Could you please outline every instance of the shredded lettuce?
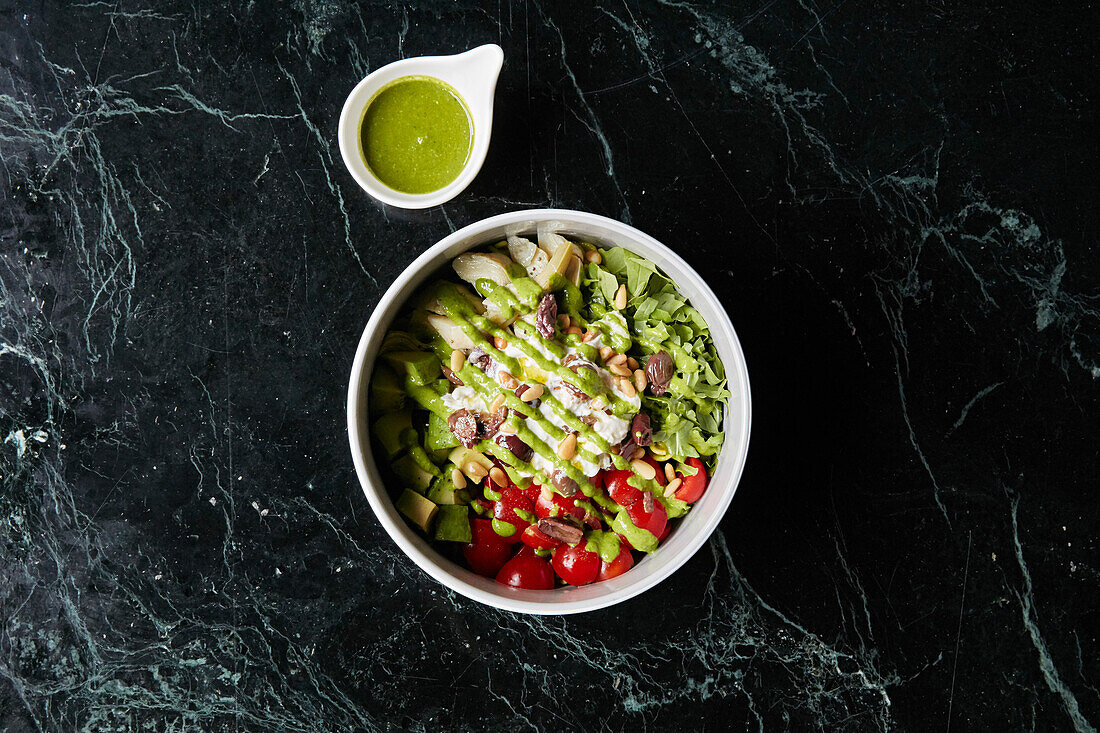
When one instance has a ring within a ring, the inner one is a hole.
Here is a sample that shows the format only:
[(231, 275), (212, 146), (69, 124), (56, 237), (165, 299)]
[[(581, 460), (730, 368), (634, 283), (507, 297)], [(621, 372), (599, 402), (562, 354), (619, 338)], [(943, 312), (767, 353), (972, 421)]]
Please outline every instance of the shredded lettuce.
[[(634, 343), (631, 354), (643, 365), (650, 354), (663, 350), (672, 357), (677, 371), (666, 393), (660, 397), (645, 393), (642, 398), (643, 406), (654, 423), (654, 440), (665, 443), (675, 458), (699, 457), (712, 464), (723, 441), (722, 423), (726, 401), (729, 397), (724, 371), (703, 316), (677, 291), (674, 283), (650, 261), (620, 247), (602, 250), (602, 264), (587, 264), (580, 286), (595, 319), (604, 318), (611, 313), (624, 316)], [(627, 284), (628, 302), (625, 312), (607, 310), (622, 283)]]

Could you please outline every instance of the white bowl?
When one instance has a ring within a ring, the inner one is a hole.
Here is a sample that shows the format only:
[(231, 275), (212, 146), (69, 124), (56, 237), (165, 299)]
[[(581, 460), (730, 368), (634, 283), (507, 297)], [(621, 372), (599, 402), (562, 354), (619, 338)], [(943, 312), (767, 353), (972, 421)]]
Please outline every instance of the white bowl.
[[(534, 614), (568, 614), (598, 609), (629, 599), (659, 583), (686, 562), (708, 540), (732, 500), (745, 463), (749, 439), (751, 408), (747, 369), (738, 338), (720, 301), (697, 273), (669, 248), (634, 228), (601, 216), (577, 211), (545, 209), (511, 212), (482, 220), (452, 233), (418, 257), (393, 283), (377, 305), (363, 333), (352, 366), (347, 404), (349, 438), (355, 468), (367, 499), (385, 530), (408, 556), (434, 579), (464, 596), (501, 609)], [(706, 319), (726, 372), (731, 396), (725, 421), (725, 441), (707, 491), (654, 553), (643, 558), (628, 572), (609, 581), (545, 591), (514, 589), (473, 573), (441, 555), (399, 515), (374, 461), (369, 432), (368, 387), (374, 362), (384, 335), (414, 292), (430, 278), (441, 276), (455, 256), (472, 248), (500, 241), (511, 233), (533, 233), (539, 222), (556, 222), (560, 233), (602, 246), (620, 245), (655, 262), (674, 282)]]
[[(460, 193), (473, 181), (484, 162), (490, 144), (496, 83), (503, 63), (503, 50), (495, 44), (486, 44), (457, 55), (411, 57), (394, 62), (375, 70), (357, 84), (345, 101), (338, 126), (338, 143), (344, 163), (355, 180), (372, 197), (386, 204), (407, 209), (422, 209), (445, 203)], [(366, 165), (361, 149), (360, 128), (365, 110), (378, 91), (395, 80), (410, 76), (425, 76), (441, 80), (452, 87), (463, 100), (470, 115), (472, 147), (464, 167), (453, 181), (441, 189), (423, 194), (411, 194), (398, 191), (381, 182)]]

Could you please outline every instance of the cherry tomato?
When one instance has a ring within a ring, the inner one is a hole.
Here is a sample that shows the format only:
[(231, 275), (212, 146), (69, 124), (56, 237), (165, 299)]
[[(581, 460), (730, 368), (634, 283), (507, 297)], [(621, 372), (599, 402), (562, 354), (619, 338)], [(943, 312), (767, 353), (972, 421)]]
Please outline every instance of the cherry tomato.
[(611, 579), (624, 573), (632, 567), (634, 562), (629, 546), (625, 543), (621, 543), (619, 555), (609, 563), (601, 560), (599, 571), (596, 577), (597, 582)]
[(560, 541), (554, 539), (548, 536), (538, 529), (537, 525), (530, 525), (521, 533), (521, 541), (527, 546), (537, 549), (551, 549), (559, 545)]
[(516, 514), (516, 510), (531, 512), (534, 506), (530, 498), (521, 489), (514, 487), (504, 488), (501, 492), (501, 499), (493, 502), (492, 507), (492, 518), (510, 523), (515, 526), (516, 532), (503, 539), (508, 542), (520, 542), (521, 532), (530, 524)]
[[(542, 518), (553, 516), (560, 516), (571, 515), (580, 520), (584, 519), (585, 513), (583, 509), (575, 506), (575, 497), (565, 497), (555, 493), (548, 499), (541, 494), (535, 502), (534, 511), (537, 517)], [(554, 512), (556, 506), (559, 511)]]
[(601, 562), (597, 553), (586, 550), (583, 542), (573, 546), (564, 545), (555, 550), (552, 561), (553, 569), (562, 580), (571, 585), (578, 586), (585, 585), (595, 580), (600, 567)]
[(511, 546), (494, 531), (490, 520), (475, 518), (471, 520), (472, 542), (465, 545), (463, 552), (469, 566), (477, 574), (489, 577), (493, 577), (508, 560), (511, 554)]
[(522, 489), (524, 493), (532, 502), (536, 501), (541, 492), (541, 486), (532, 482), (526, 489)]
[(663, 530), (657, 537), (658, 542), (662, 542), (667, 537), (671, 530), (671, 525), (667, 521)]
[(708, 479), (704, 465), (700, 459), (691, 456), (684, 462), (689, 466), (697, 469), (694, 475), (689, 476), (681, 475), (682, 483), (675, 493), (675, 497), (690, 504), (698, 500), (706, 490)]
[(604, 488), (604, 482), (606, 470), (600, 470), (596, 475), (589, 478), (590, 483), (598, 490)]
[(629, 470), (615, 470), (606, 472), (605, 483), (608, 494), (612, 500), (625, 507), (630, 506), (641, 497), (641, 490), (628, 484), (627, 480), (635, 474)]
[(662, 536), (667, 524), (667, 513), (664, 508), (658, 501), (654, 500), (652, 511), (646, 512), (645, 507), (646, 501), (638, 501), (626, 508), (627, 514), (633, 524), (638, 528), (647, 530), (658, 537)]
[(505, 563), (496, 576), (496, 581), (503, 584), (518, 588), (534, 590), (551, 590), (554, 586), (554, 574), (549, 563), (533, 554), (526, 554), (529, 548), (525, 547), (514, 557)]

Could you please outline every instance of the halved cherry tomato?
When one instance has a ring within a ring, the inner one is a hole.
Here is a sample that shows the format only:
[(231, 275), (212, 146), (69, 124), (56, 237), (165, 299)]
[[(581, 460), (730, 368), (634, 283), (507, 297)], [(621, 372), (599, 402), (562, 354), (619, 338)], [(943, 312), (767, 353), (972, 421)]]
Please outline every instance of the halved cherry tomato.
[(601, 562), (597, 553), (586, 550), (584, 544), (578, 544), (574, 546), (564, 545), (555, 550), (552, 561), (553, 569), (562, 580), (571, 585), (578, 586), (588, 584), (595, 580), (600, 567)]
[(501, 492), (501, 499), (493, 502), (492, 507), (492, 518), (510, 523), (515, 526), (516, 532), (503, 539), (508, 542), (520, 542), (521, 533), (530, 523), (516, 514), (516, 510), (531, 512), (534, 506), (530, 498), (521, 489), (514, 487), (504, 488)]
[(646, 512), (645, 507), (646, 501), (638, 501), (626, 508), (627, 515), (636, 527), (647, 530), (656, 536), (661, 537), (667, 525), (667, 513), (662, 505), (654, 499), (652, 511)]
[(549, 590), (554, 588), (554, 574), (549, 562), (534, 555), (530, 549), (525, 547), (514, 557), (505, 563), (496, 576), (496, 581), (503, 584), (518, 588), (536, 590)]
[(551, 549), (561, 544), (560, 541), (550, 537), (538, 529), (537, 525), (531, 524), (521, 533), (521, 541), (527, 546), (537, 549)]
[(596, 577), (597, 582), (611, 579), (624, 573), (632, 567), (634, 562), (629, 546), (625, 543), (621, 543), (619, 555), (609, 563), (601, 560), (599, 571)]
[(658, 542), (662, 542), (667, 537), (670, 532), (671, 528), (671, 523), (666, 522), (665, 526), (663, 530), (660, 534), (656, 535)]
[[(605, 472), (605, 485), (609, 496), (622, 506), (629, 506), (641, 497), (642, 491), (627, 482), (635, 473), (631, 470), (626, 470), (609, 470)], [(651, 456), (646, 456), (643, 460), (655, 469), (655, 479), (660, 486), (664, 486), (667, 482), (662, 466)]]
[(532, 500), (532, 502), (536, 501), (541, 492), (541, 486), (532, 482), (526, 489), (522, 489), (525, 495)]
[(641, 490), (628, 484), (628, 479), (634, 475), (631, 470), (612, 470), (607, 472), (605, 483), (608, 494), (612, 500), (625, 507), (631, 505), (641, 497)]
[(509, 544), (494, 531), (490, 520), (478, 518), (473, 518), (471, 522), (472, 542), (464, 546), (463, 552), (469, 566), (477, 574), (493, 578), (510, 557), (512, 550)]
[(572, 515), (579, 520), (583, 520), (585, 514), (584, 510), (575, 506), (575, 497), (565, 497), (555, 493), (548, 499), (540, 493), (534, 504), (534, 512), (538, 518), (543, 518), (554, 516)]
[(708, 479), (704, 465), (699, 458), (690, 457), (684, 462), (691, 467), (697, 469), (694, 475), (688, 476), (681, 474), (682, 483), (675, 493), (675, 497), (690, 504), (698, 500), (706, 490)]

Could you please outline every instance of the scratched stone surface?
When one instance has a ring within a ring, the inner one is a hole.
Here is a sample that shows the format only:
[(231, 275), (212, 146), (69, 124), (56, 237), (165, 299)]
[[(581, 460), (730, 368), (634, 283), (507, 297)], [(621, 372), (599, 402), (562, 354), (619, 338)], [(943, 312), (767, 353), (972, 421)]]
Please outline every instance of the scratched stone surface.
[[(4, 3), (0, 19), (0, 729), (48, 731), (989, 730), (1093, 730), (1100, 722), (1100, 511), (1100, 274), (1095, 11), (1062, 4), (759, 2), (558, 3), (554, 2), (158, 2)], [(453, 229), (499, 212), (531, 206), (573, 207), (623, 219), (669, 244), (700, 270), (723, 299), (747, 352), (756, 412), (748, 466), (734, 502), (711, 541), (670, 580), (618, 607), (570, 618), (532, 618), (495, 611), (452, 594), (417, 569), (386, 536), (360, 493), (346, 444), (343, 397), (356, 339), (384, 288), (419, 253)], [(493, 142), (482, 174), (455, 202), (415, 215), (373, 205), (345, 172), (334, 140), (342, 99), (367, 72), (401, 56), (459, 51), (488, 41), (505, 48)]]

